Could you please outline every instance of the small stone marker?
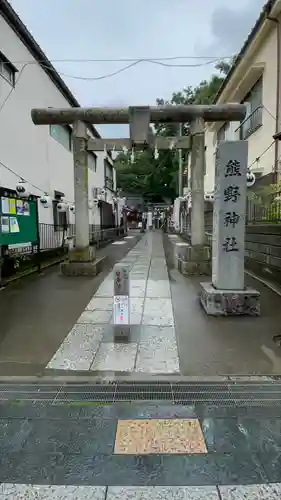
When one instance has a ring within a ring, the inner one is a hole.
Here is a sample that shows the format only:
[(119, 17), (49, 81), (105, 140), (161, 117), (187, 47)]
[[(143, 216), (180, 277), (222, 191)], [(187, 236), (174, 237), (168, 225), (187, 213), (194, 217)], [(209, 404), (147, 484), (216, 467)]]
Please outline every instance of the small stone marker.
[(130, 283), (129, 276), (130, 266), (127, 264), (116, 264), (114, 267), (114, 299), (113, 304), (114, 326), (114, 337), (115, 341), (128, 341), (130, 333)]

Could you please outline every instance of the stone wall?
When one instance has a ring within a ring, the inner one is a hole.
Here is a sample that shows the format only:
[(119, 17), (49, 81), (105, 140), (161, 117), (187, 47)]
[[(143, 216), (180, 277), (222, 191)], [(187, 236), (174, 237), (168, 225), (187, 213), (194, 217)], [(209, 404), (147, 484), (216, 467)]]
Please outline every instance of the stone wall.
[(281, 283), (281, 224), (267, 224), (259, 225), (257, 224), (247, 225), (246, 231), (245, 250), (245, 261), (246, 267), (253, 270), (259, 274), (264, 275), (280, 283)]
[[(245, 247), (245, 264), (246, 268), (275, 281), (281, 284), (281, 224), (249, 224), (246, 226)], [(205, 242), (211, 245), (212, 223), (212, 211), (209, 206), (205, 212), (205, 230), (208, 236)], [(187, 234), (185, 239), (189, 239)]]

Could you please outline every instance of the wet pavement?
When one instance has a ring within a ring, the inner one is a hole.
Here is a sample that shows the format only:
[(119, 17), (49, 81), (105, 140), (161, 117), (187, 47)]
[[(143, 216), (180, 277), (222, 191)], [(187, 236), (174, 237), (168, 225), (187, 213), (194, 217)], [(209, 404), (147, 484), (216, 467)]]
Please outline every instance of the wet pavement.
[(281, 297), (258, 281), (246, 275), (246, 285), (259, 290), (261, 295), (261, 316), (256, 318), (243, 316), (239, 317), (215, 317), (207, 316), (198, 300), (199, 286), (200, 281), (208, 281), (208, 277), (195, 277), (189, 278), (180, 274), (174, 267), (174, 252), (173, 245), (177, 238), (164, 235), (164, 245), (169, 273), (173, 308), (176, 321), (176, 332), (180, 362), (180, 370), (183, 375), (201, 376), (226, 375), (268, 375), (281, 374), (281, 349), (273, 340), (273, 336), (281, 334)]
[[(173, 377), (180, 374), (184, 376), (281, 375), (281, 348), (273, 341), (273, 337), (280, 334), (281, 314), (281, 297), (251, 277), (247, 276), (247, 284), (260, 290), (261, 296), (261, 316), (257, 318), (245, 317), (214, 318), (206, 315), (198, 300), (199, 283), (203, 278), (182, 276), (174, 267), (173, 246), (174, 237), (154, 232), (143, 235), (138, 234), (102, 250), (109, 258), (105, 270), (95, 278), (67, 278), (59, 276), (57, 267), (48, 271), (41, 277), (33, 276), (10, 286), (0, 292), (0, 312), (1, 318), (0, 341), (0, 375), (85, 375), (104, 377), (126, 376), (133, 378), (156, 376)], [(115, 262), (125, 262), (131, 266), (131, 334), (128, 344), (114, 344), (114, 328), (112, 322), (113, 278), (111, 270)]]
[[(93, 385), (12, 385), (0, 386), (0, 483), (0, 498), (67, 498), (71, 499), (116, 498), (123, 492), (125, 498), (177, 499), (252, 500), (261, 498), (275, 500), (281, 497), (281, 449), (280, 380), (260, 383), (251, 382), (251, 388), (240, 386), (240, 393), (235, 390), (235, 383), (210, 384), (204, 394), (209, 393), (209, 402), (203, 402), (201, 390), (190, 384), (181, 403), (176, 404), (169, 395), (157, 401), (137, 400), (142, 386), (135, 386), (135, 401), (128, 391), (124, 401), (109, 402), (105, 393), (101, 401), (97, 401), (101, 388)], [(261, 388), (264, 393), (275, 392), (279, 396), (275, 399), (270, 398), (262, 405), (258, 404)], [(239, 404), (241, 395), (245, 390), (256, 395), (246, 406)], [(147, 448), (136, 454), (132, 448), (145, 443)], [(146, 429), (142, 433), (129, 431), (130, 427)], [(173, 393), (184, 387), (174, 384)], [(129, 432), (122, 435), (121, 427)], [(234, 402), (228, 402), (231, 394)], [(217, 400), (211, 404), (212, 397)]]
[(174, 266), (174, 252), (173, 243), (177, 238), (157, 232), (146, 233), (135, 247), (120, 260), (130, 265), (131, 295), (131, 312), (130, 316), (131, 332), (129, 342), (114, 344), (114, 328), (112, 322), (113, 282), (113, 274), (109, 273), (95, 293), (60, 347), (47, 365), (45, 373), (53, 374), (72, 373), (82, 374), (87, 372), (94, 376), (127, 376), (133, 378), (143, 375), (158, 376), (180, 374), (184, 376), (273, 375), (281, 375), (281, 349), (273, 340), (273, 336), (280, 334), (281, 314), (281, 297), (252, 278), (247, 277), (247, 284), (259, 289), (261, 296), (261, 316), (257, 318), (247, 317), (236, 317), (218, 318), (207, 316), (198, 301), (199, 284), (205, 277), (183, 277)]
[(162, 233), (147, 233), (137, 244), (120, 262), (128, 264), (130, 268), (130, 334), (129, 341), (114, 343), (113, 306), (113, 272), (109, 274), (100, 286), (60, 347), (46, 367), (47, 370), (90, 371), (92, 375), (98, 375), (107, 372), (135, 374), (136, 373), (159, 374), (170, 374), (179, 373), (179, 367), (177, 345), (174, 326), (175, 322), (172, 305), (169, 279), (162, 241)]
[[(151, 500), (234, 500), (281, 499), (281, 350), (271, 338), (280, 333), (281, 297), (254, 280), (254, 287), (261, 291), (261, 318), (214, 318), (206, 316), (198, 301), (199, 279), (183, 277), (174, 267), (172, 237), (155, 232), (127, 239), (102, 250), (110, 255), (107, 267), (102, 274), (93, 279), (59, 277), (56, 268), (39, 277), (29, 278), (0, 292), (1, 333), (0, 354), (1, 375), (39, 375), (35, 384), (25, 383), (21, 376), (12, 384), (0, 385), (0, 500), (16, 498), (42, 499)], [(131, 265), (131, 337), (128, 343), (114, 344), (112, 316), (113, 278), (111, 270), (115, 262), (125, 262)], [(66, 383), (68, 376), (73, 378), (72, 383)]]
[(35, 375), (41, 373), (66, 336), (94, 293), (106, 277), (113, 265), (123, 257), (137, 242), (140, 237), (139, 233), (129, 232), (133, 237), (125, 240), (123, 245), (110, 245), (97, 251), (98, 256), (107, 256), (103, 272), (93, 278), (81, 277), (60, 277), (58, 265), (45, 271), (42, 275), (32, 275), (10, 285), (0, 291), (0, 375)]

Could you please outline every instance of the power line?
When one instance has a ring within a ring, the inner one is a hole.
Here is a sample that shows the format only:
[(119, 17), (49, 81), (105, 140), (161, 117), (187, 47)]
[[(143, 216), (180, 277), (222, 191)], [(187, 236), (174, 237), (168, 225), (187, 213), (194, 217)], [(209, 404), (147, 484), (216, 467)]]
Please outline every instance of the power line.
[(17, 177), (21, 180), (28, 183), (31, 186), (37, 190), (43, 193), (44, 194), (46, 194), (46, 191), (43, 190), (37, 186), (28, 181), (16, 172), (1, 161), (0, 162), (0, 166), (4, 167), (6, 169), (11, 173)]
[[(150, 57), (130, 58), (96, 59), (83, 58), (73, 59), (64, 58), (62, 59), (47, 59), (51, 63), (63, 62), (70, 63), (78, 63), (101, 62), (132, 62), (141, 61), (145, 62), (154, 61), (162, 61), (183, 60), (187, 59), (202, 60), (213, 60), (217, 59), (220, 60), (233, 59), (234, 55), (228, 56), (181, 56), (159, 57)], [(11, 61), (9, 62), (15, 65), (18, 64), (27, 64), (46, 63), (46, 60), (41, 60), (39, 59), (35, 61), (21, 60)]]
[[(203, 63), (195, 64), (169, 64), (161, 62), (161, 60), (168, 60), (183, 59), (192, 56), (174, 56), (176, 57), (164, 58), (156, 60), (152, 59), (143, 59), (135, 60), (130, 64), (123, 67), (111, 73), (110, 73), (96, 77), (86, 77), (75, 75), (71, 75), (57, 70), (46, 64), (36, 61), (25, 62), (19, 73), (19, 74), (14, 86), (7, 95), (0, 107), (0, 112), (4, 107), (7, 102), (14, 91), (16, 87), (16, 85), (19, 81), (24, 69), (29, 65), (37, 64), (41, 67), (54, 72), (64, 77), (84, 81), (97, 81), (109, 78), (117, 75), (143, 62), (147, 62), (152, 64), (156, 64), (164, 67), (175, 68), (185, 68), (200, 67), (214, 64), (220, 62), (224, 59), (229, 59), (229, 57), (212, 59)], [(95, 61), (100, 61), (98, 60), (83, 60), (84, 62)], [(11, 64), (19, 64), (19, 62), (14, 62)], [(193, 57), (198, 59), (203, 57)], [(71, 61), (69, 60), (60, 60), (63, 61)], [(114, 61), (122, 61), (120, 60), (111, 60)], [(5, 64), (10, 64), (8, 63), (2, 63)]]
[(22, 75), (23, 71), (28, 64), (27, 62), (21, 69), (15, 82), (14, 81), (14, 86), (12, 86), (12, 87), (7, 95), (3, 101), (0, 107), (0, 112), (4, 107), (6, 103), (9, 99), (11, 95), (14, 91)]
[[(148, 61), (138, 60), (111, 73), (96, 77), (87, 77), (72, 75), (56, 70), (54, 70), (62, 76), (69, 78), (86, 81), (96, 81), (106, 79), (117, 75), (143, 62), (147, 62), (153, 64), (159, 65), (163, 67), (174, 68), (189, 68), (200, 67), (209, 65), (214, 64), (221, 61), (221, 59), (215, 59), (204, 63), (196, 64), (169, 64), (157, 61), (152, 60)], [(40, 64), (40, 66), (49, 70), (54, 71), (50, 66), (44, 64)]]
[(273, 141), (259, 156), (250, 164), (248, 168), (250, 169), (254, 164), (259, 162), (260, 158), (273, 146), (274, 143), (275, 145), (275, 140), (273, 140)]
[(155, 64), (163, 67), (172, 68), (193, 68), (207, 66), (217, 63), (222, 61), (222, 58), (216, 58), (201, 63), (191, 64), (170, 64), (159, 61), (161, 60), (145, 59), (141, 59), (135, 60), (129, 64), (113, 72), (99, 76), (95, 77), (87, 77), (75, 75), (68, 74), (53, 68), (44, 62), (35, 61), (25, 63), (25, 65), (39, 64), (41, 67), (57, 73), (62, 76), (69, 78), (86, 81), (96, 81), (106, 79), (117, 75), (137, 65), (142, 63), (146, 63)]
[(276, 121), (276, 117), (268, 110), (268, 108), (263, 105), (262, 106), (269, 115)]
[[(6, 169), (11, 173), (17, 177), (21, 180), (25, 182), (40, 192), (44, 195), (48, 195), (48, 193), (47, 191), (42, 189), (21, 176), (16, 172), (1, 161), (0, 162), (0, 166), (4, 167)], [(67, 200), (66, 199), (67, 203), (72, 204), (75, 202)]]

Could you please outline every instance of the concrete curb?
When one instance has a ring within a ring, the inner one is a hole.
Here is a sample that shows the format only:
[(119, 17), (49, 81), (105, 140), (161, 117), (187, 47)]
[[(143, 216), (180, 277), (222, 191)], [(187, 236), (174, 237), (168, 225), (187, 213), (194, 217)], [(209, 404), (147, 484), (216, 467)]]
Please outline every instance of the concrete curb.
[(4, 383), (8, 385), (19, 384), (35, 384), (39, 382), (41, 384), (53, 382), (64, 384), (70, 383), (79, 384), (113, 382), (148, 382), (152, 383), (163, 382), (175, 383), (179, 382), (184, 383), (210, 383), (235, 382), (239, 383), (263, 382), (267, 381), (273, 383), (280, 380), (281, 382), (281, 375), (269, 376), (262, 375), (260, 376), (204, 376), (183, 376), (168, 374), (170, 375), (152, 376), (149, 374), (139, 374), (142, 376), (135, 376), (138, 374), (128, 375), (115, 375), (111, 372), (105, 372), (104, 374), (96, 375), (72, 375), (50, 374), (39, 376), (0, 376), (0, 384)]

